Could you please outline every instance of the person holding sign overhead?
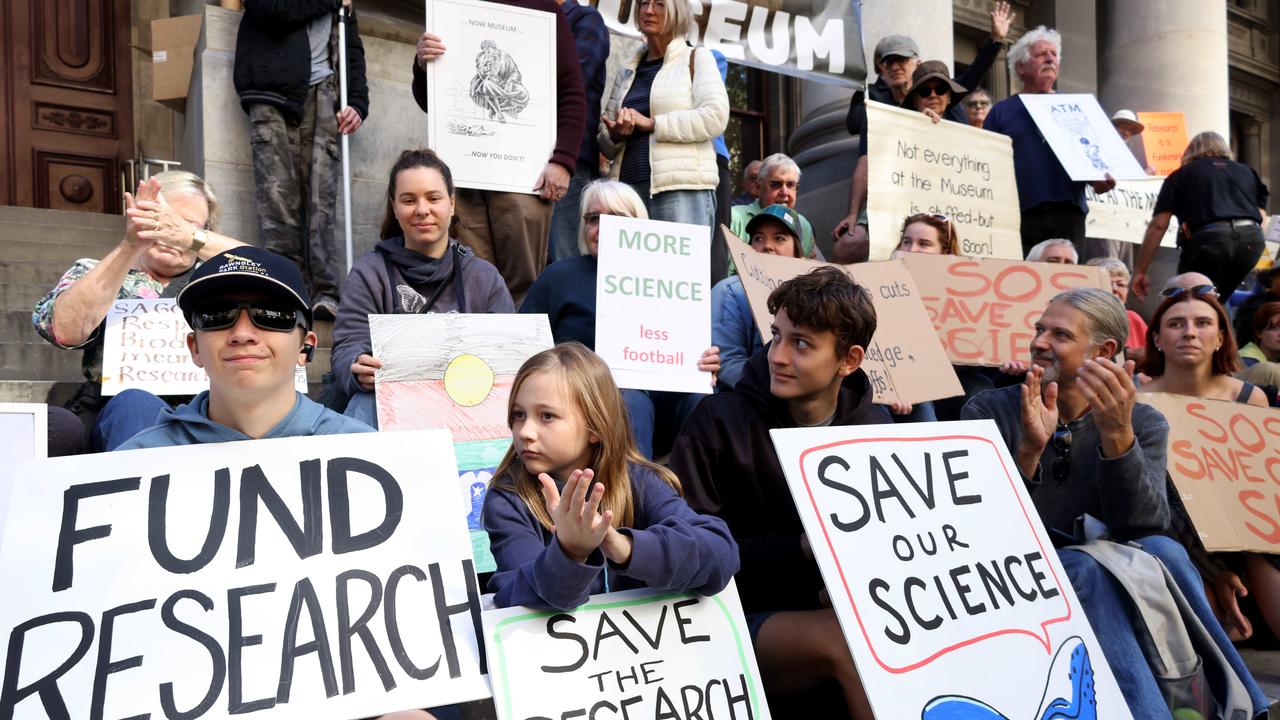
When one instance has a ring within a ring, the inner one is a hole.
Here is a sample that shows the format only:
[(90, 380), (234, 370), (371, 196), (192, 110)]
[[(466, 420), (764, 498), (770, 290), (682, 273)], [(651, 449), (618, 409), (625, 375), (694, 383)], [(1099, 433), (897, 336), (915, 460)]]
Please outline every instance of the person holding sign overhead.
[(368, 316), (372, 314), (447, 312), (514, 313), (512, 298), (496, 268), (451, 237), (456, 225), (455, 189), (449, 167), (430, 150), (404, 150), (389, 172), (385, 211), (377, 246), (357, 260), (347, 280), (333, 330), (334, 344), (330, 361), (338, 389), (351, 397), (345, 414), (377, 428), (376, 407), (374, 401), (374, 377), (382, 362), (373, 356)]
[(689, 0), (640, 0), (635, 11), (635, 25), (645, 39), (645, 46), (621, 64), (606, 102), (598, 138), (601, 151), (611, 162), (609, 178), (629, 184), (644, 199), (651, 219), (715, 227), (715, 189), (720, 180), (713, 140), (724, 132), (730, 115), (726, 89), (711, 51), (690, 46), (685, 40), (694, 19)]
[(1147, 272), (1172, 216), (1177, 215), (1183, 232), (1179, 242), (1178, 273), (1196, 271), (1209, 275), (1220, 297), (1229, 297), (1258, 262), (1265, 248), (1262, 224), (1266, 217), (1265, 207), (1269, 197), (1268, 189), (1253, 169), (1234, 160), (1225, 138), (1211, 130), (1195, 135), (1182, 155), (1182, 166), (1164, 180), (1136, 262), (1133, 290), (1143, 300), (1151, 287)]
[[(725, 519), (739, 545), (742, 568), (736, 579), (765, 684), (778, 717), (801, 716), (796, 706), (812, 698), (789, 697), (791, 713), (778, 711), (780, 696), (794, 696), (834, 680), (851, 716), (866, 720), (874, 717), (833, 610), (823, 597), (825, 589), (770, 436), (770, 428), (891, 423), (885, 409), (874, 404), (869, 378), (860, 366), (877, 324), (870, 293), (840, 269), (826, 266), (784, 282), (771, 293), (767, 308), (774, 314), (772, 342), (749, 359), (734, 391), (704, 398), (682, 429), (668, 463), (684, 484), (691, 507)], [(816, 717), (839, 717), (844, 713), (827, 706), (811, 709)]]
[[(1044, 138), (1020, 98), (1015, 95), (994, 105), (985, 119), (983, 128), (1010, 136), (1013, 144), (1015, 172), (1021, 209), (1021, 233), (1024, 256), (1036, 243), (1046, 239), (1065, 236), (1079, 247), (1085, 238), (1085, 219), (1088, 209), (1085, 199), (1085, 183), (1072, 181)], [(1060, 34), (1055, 30), (1040, 26), (1024, 34), (1009, 51), (1007, 61), (1011, 73), (1021, 79), (1021, 94), (1053, 93), (1058, 76), (1062, 43)], [(1105, 180), (1090, 183), (1096, 193), (1103, 194), (1114, 188), (1115, 180), (1108, 174)]]
[(507, 412), (513, 442), (492, 478), (481, 516), (498, 569), (489, 583), (499, 607), (518, 605), (568, 610), (584, 604), (590, 595), (643, 587), (666, 591), (713, 595), (723, 590), (738, 568), (738, 549), (727, 527), (719, 518), (694, 512), (682, 499), (680, 481), (670, 470), (642, 458), (632, 438), (620, 394), (605, 363), (585, 346), (571, 341), (537, 354), (524, 363), (514, 379)]

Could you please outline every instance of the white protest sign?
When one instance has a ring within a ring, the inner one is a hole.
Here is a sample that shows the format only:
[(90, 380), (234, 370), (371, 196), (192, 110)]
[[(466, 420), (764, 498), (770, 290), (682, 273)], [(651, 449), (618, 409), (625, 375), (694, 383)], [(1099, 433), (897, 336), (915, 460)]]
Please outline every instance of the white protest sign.
[(608, 364), (619, 387), (652, 390), (709, 394), (712, 390), (710, 374), (697, 370), (699, 356), (711, 345), (710, 264), (710, 227), (602, 214), (599, 232), (595, 352)]
[[(1117, 181), (1116, 187), (1109, 192), (1099, 195), (1090, 187), (1086, 186), (1086, 199), (1089, 210), (1086, 220), (1086, 233), (1087, 237), (1142, 244), (1146, 229), (1153, 215), (1156, 202), (1164, 179), (1156, 176), (1142, 179)], [(1175, 247), (1179, 225), (1176, 218), (1171, 217), (1169, 225), (1160, 242), (1161, 247)]]
[[(209, 388), (207, 373), (194, 363), (186, 343), (187, 336), (191, 331), (175, 299), (131, 299), (114, 301), (105, 320), (101, 386), (103, 396), (112, 396), (128, 389), (143, 390), (158, 395), (195, 395)], [(307, 393), (306, 367), (298, 366), (295, 372), (295, 387), (299, 392)]]
[[(888, 718), (1042, 718), (1051, 705), (1072, 718), (1071, 708), (1087, 708), (1105, 719), (1130, 717), (1114, 678), (995, 424), (987, 421), (773, 430), (771, 435), (834, 608), (876, 715)], [(1000, 714), (971, 714), (979, 704)]]
[(1018, 95), (1046, 141), (1071, 179), (1075, 181), (1102, 181), (1107, 173), (1116, 179), (1142, 179), (1147, 177), (1145, 171), (1121, 138), (1093, 95), (1052, 93), (1040, 94), (1019, 93)]
[(709, 718), (767, 720), (770, 716), (736, 587), (732, 582), (720, 594), (710, 597), (639, 590), (592, 596), (586, 604), (570, 612), (545, 611), (519, 607), (484, 612), (485, 639), (491, 664), (495, 704), (500, 720), (560, 720), (564, 718)]
[(480, 608), (467, 533), (460, 513), (451, 439), (446, 431), (337, 435), (175, 447), (33, 461), (18, 468), (8, 537), (0, 551), (0, 574), (21, 591), (6, 593), (0, 603), (0, 635), (7, 644), (0, 701), (0, 717), (218, 717), (251, 712), (256, 716), (348, 719), (477, 699), (488, 695), (478, 638)]
[(1008, 136), (949, 121), (934, 124), (926, 115), (876, 102), (867, 102), (868, 188), (867, 207), (871, 241), (870, 260), (887, 260), (898, 244), (902, 223), (907, 216), (924, 213), (947, 216), (955, 225), (962, 255), (1022, 259), (1017, 184), (1014, 176), (1012, 142)]
[(0, 462), (0, 542), (2, 542), (16, 466), (25, 461), (47, 457), (48, 447), (48, 406), (42, 403), (0, 403), (0, 458), (4, 458), (4, 462)]

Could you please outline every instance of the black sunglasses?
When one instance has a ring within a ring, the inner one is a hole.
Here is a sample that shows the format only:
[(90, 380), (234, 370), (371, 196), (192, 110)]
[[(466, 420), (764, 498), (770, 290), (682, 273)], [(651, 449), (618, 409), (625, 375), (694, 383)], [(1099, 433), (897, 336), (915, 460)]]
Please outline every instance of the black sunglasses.
[(1070, 470), (1070, 453), (1072, 441), (1072, 433), (1066, 425), (1060, 425), (1051, 436), (1052, 445), (1059, 454), (1056, 458), (1052, 467), (1052, 472), (1055, 480), (1060, 483), (1065, 482)]
[(935, 95), (941, 97), (950, 93), (950, 88), (946, 86), (938, 84), (929, 84), (921, 87), (918, 94), (923, 97), (927, 97)]
[(199, 331), (212, 331), (233, 327), (239, 319), (241, 310), (247, 310), (252, 324), (260, 329), (278, 332), (290, 332), (298, 327), (306, 327), (305, 317), (301, 310), (285, 302), (268, 300), (246, 301), (215, 300), (204, 303), (193, 310), (191, 321), (193, 329)]
[(1218, 297), (1218, 293), (1214, 285), (1203, 284), (1190, 287), (1178, 287), (1166, 288), (1161, 292), (1161, 296), (1165, 298), (1177, 298), (1189, 293), (1196, 297)]

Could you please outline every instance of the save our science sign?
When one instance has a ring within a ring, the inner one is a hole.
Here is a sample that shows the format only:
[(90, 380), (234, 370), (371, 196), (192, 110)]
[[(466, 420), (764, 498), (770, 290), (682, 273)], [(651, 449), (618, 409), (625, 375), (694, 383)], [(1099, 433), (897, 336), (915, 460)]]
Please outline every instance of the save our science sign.
[(877, 717), (944, 719), (1046, 717), (1050, 708), (1075, 718), (1069, 710), (1087, 708), (1103, 719), (1132, 717), (994, 422), (986, 421), (771, 430), (772, 438), (838, 619)]
[(141, 717), (198, 718), (238, 715), (347, 719), (487, 697), (477, 636), (480, 610), (467, 533), (460, 515), (451, 439), (446, 431), (294, 438), (141, 450), (34, 461), (17, 470), (6, 541), (0, 551), (0, 574), (16, 589), (0, 599), (0, 641), (5, 643), (0, 717), (101, 718)]
[(697, 369), (700, 356), (711, 344), (710, 265), (710, 227), (604, 215), (600, 221), (596, 296), (597, 302), (595, 351), (607, 362), (619, 387), (649, 390), (708, 394), (712, 391), (711, 376)]

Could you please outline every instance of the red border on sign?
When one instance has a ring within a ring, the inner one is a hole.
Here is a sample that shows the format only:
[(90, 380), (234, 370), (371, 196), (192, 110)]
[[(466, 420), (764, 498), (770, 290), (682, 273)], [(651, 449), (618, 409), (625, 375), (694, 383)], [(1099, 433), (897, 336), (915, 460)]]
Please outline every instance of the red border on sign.
[(1049, 557), (1027, 509), (1014, 483), (1021, 480), (1010, 473), (1003, 456), (993, 442), (985, 437), (964, 435), (948, 435), (928, 437), (883, 437), (845, 440), (813, 447), (802, 452), (799, 457), (801, 479), (823, 536), (840, 577), (840, 581), (858, 624), (858, 629), (877, 664), (889, 673), (901, 674), (924, 667), (943, 655), (953, 651), (1000, 635), (1021, 634), (1036, 638), (1048, 654), (1053, 652), (1052, 644), (1047, 640), (1049, 625), (1070, 620), (1073, 615), (1070, 601), (1053, 563), (1047, 563), (1067, 609), (1065, 615), (1047, 620), (1040, 624), (1043, 636), (1021, 628), (1011, 628), (990, 632), (941, 649), (923, 660), (903, 667), (894, 667), (887, 664), (880, 658), (870, 640), (858, 607), (853, 598), (845, 571), (833, 545), (827, 524), (817, 505), (805, 468), (805, 459), (809, 454), (845, 445), (874, 442), (933, 442), (947, 440), (966, 440), (982, 442), (991, 446), (1021, 510), (1030, 532), (1046, 561)]

